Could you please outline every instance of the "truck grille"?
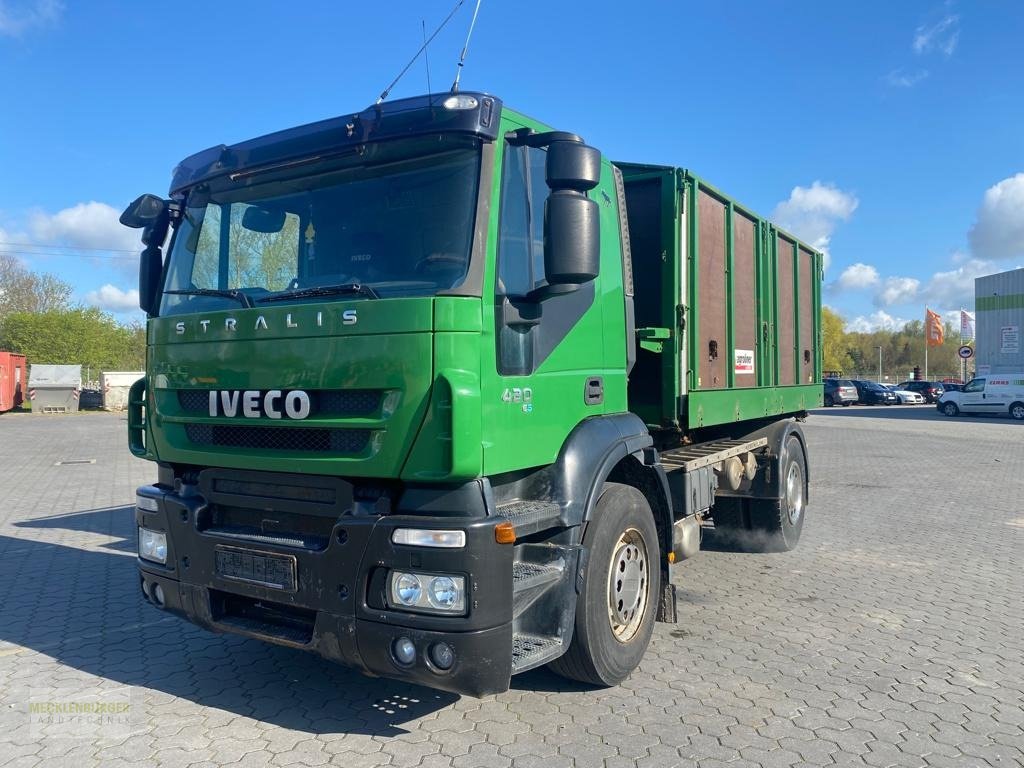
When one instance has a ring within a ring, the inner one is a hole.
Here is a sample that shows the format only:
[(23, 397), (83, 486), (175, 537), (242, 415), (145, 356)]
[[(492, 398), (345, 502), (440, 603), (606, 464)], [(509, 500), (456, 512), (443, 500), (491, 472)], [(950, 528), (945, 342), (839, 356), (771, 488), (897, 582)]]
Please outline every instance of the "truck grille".
[(353, 454), (362, 452), (369, 442), (370, 430), (345, 428), (308, 428), (191, 424), (186, 424), (185, 429), (188, 440), (197, 445), (289, 451), (349, 453)]
[[(325, 417), (336, 416), (365, 416), (376, 412), (380, 406), (382, 391), (370, 389), (352, 389), (350, 390), (305, 390), (310, 397), (312, 414)], [(186, 414), (209, 415), (209, 391), (200, 389), (183, 389), (177, 391), (178, 404)], [(260, 395), (264, 395), (266, 391), (262, 391)]]

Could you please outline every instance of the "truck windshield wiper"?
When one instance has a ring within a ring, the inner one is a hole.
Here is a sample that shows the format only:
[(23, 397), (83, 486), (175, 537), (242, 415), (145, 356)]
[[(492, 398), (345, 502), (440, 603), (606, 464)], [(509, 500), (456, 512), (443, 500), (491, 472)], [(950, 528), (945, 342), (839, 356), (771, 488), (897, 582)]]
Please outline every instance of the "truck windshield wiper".
[(246, 308), (253, 308), (254, 306), (251, 297), (241, 291), (232, 289), (221, 290), (219, 289), (200, 289), (169, 290), (163, 292), (167, 294), (207, 296), (216, 296), (228, 298), (238, 301)]
[(380, 299), (379, 294), (369, 286), (357, 283), (342, 284), (319, 286), (294, 290), (260, 298), (257, 302), (266, 302), (288, 300), (298, 298), (352, 294), (362, 295), (374, 299)]

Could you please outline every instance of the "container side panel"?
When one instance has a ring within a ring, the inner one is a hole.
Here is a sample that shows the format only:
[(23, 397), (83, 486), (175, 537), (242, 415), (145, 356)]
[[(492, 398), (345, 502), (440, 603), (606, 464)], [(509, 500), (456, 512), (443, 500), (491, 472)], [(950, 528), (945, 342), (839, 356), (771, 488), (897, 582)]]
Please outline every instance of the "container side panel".
[(733, 218), (733, 295), (734, 349), (732, 363), (734, 367), (734, 387), (747, 388), (756, 386), (760, 373), (755, 367), (755, 362), (758, 358), (757, 349), (757, 314), (755, 256), (756, 225), (754, 221), (736, 211)]
[(698, 309), (700, 317), (698, 346), (696, 353), (699, 357), (698, 388), (706, 390), (727, 387), (726, 364), (732, 365), (727, 342), (726, 259), (726, 206), (721, 202), (701, 189), (698, 193), (698, 283)]
[(815, 365), (816, 351), (814, 318), (816, 313), (814, 298), (814, 258), (812, 253), (801, 247), (798, 252), (799, 264), (799, 353), (798, 363), (800, 372), (800, 384), (809, 384), (815, 382)]
[[(662, 229), (662, 178), (650, 177), (632, 180), (627, 177), (624, 182), (633, 271), (636, 328), (665, 326), (662, 296), (663, 247), (661, 235)], [(636, 361), (628, 382), (628, 396), (631, 409), (649, 423), (660, 423), (662, 387), (662, 362), (659, 355), (638, 348)]]
[(780, 368), (779, 375), (779, 384), (784, 386), (796, 384), (795, 356), (796, 330), (794, 275), (794, 256), (795, 244), (784, 237), (777, 236), (778, 269), (777, 273), (778, 289), (778, 314), (776, 330), (778, 340)]

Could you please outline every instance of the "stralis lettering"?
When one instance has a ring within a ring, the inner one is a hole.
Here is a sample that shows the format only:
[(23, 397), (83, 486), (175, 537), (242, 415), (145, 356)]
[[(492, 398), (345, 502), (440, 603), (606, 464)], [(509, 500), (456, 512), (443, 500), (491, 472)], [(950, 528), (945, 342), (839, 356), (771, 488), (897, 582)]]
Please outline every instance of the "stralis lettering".
[(272, 390), (265, 392), (256, 390), (242, 391), (225, 391), (211, 390), (209, 394), (209, 416), (214, 417), (222, 415), (229, 418), (239, 415), (249, 418), (260, 418), (264, 416), (273, 419), (280, 419), (284, 416), (290, 419), (300, 420), (309, 417), (311, 410), (311, 403), (308, 394), (303, 391), (292, 391)]
[[(314, 316), (307, 318), (289, 313), (285, 316), (284, 329), (290, 329), (305, 327), (323, 328), (324, 324), (324, 315), (323, 311), (318, 311)], [(342, 325), (350, 326), (358, 323), (357, 309), (348, 309), (340, 312), (339, 317)], [(264, 315), (258, 315), (253, 322), (253, 331), (263, 331), (270, 330), (275, 326), (268, 322)], [(207, 335), (210, 330), (211, 320), (204, 318), (193, 322), (198, 331), (198, 335)], [(228, 317), (223, 322), (223, 332), (237, 332), (239, 324), (239, 319)], [(180, 321), (175, 323), (175, 331), (177, 335), (185, 335), (189, 327), (190, 322)]]

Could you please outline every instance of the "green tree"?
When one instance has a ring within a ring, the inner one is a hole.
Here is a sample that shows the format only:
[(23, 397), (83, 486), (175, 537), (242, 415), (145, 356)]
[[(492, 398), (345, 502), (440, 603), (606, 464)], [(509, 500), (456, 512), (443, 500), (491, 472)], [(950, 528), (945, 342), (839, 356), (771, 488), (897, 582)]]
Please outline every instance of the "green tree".
[(848, 371), (853, 364), (847, 352), (845, 338), (845, 322), (839, 314), (827, 307), (822, 307), (822, 337), (823, 371)]
[(67, 307), (73, 290), (72, 286), (53, 275), (34, 273), (27, 269), (11, 254), (0, 253), (0, 318), (15, 312), (43, 312)]
[(97, 372), (101, 370), (140, 370), (144, 368), (145, 348), (145, 329), (139, 324), (121, 325), (111, 316), (95, 308), (76, 308), (72, 309), (54, 309), (43, 312), (14, 312), (0, 319), (0, 347), (26, 355), (30, 364), (80, 364)]

